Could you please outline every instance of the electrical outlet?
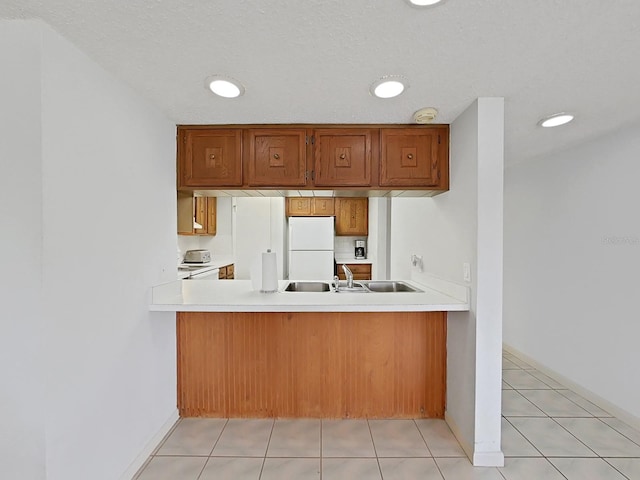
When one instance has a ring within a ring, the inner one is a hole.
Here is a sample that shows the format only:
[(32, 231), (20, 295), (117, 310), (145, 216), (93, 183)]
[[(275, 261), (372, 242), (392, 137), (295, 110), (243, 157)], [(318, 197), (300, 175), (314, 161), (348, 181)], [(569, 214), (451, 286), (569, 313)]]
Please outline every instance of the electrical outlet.
[(463, 277), (464, 281), (469, 282), (471, 282), (471, 271), (470, 264), (468, 263), (463, 263)]

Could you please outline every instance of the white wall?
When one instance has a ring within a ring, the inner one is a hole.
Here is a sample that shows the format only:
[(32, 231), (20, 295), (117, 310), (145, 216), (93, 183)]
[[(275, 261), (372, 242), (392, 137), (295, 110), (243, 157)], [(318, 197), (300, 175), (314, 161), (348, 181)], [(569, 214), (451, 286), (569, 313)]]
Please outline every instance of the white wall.
[(637, 271), (640, 261), (640, 191), (637, 186), (640, 175), (640, 123), (569, 150), (508, 168), (505, 174), (505, 268), (504, 343), (523, 353), (554, 372), (569, 379), (635, 418), (636, 425), (640, 425), (640, 385), (638, 379), (640, 325), (637, 304), (640, 281)]
[(390, 217), (391, 211), (391, 199), (386, 197), (369, 198), (369, 233), (367, 247), (367, 256), (373, 260), (372, 271), (372, 279), (390, 279), (389, 275), (390, 263), (390, 255), (391, 221)]
[(393, 198), (391, 204), (391, 278), (408, 278), (412, 272), (410, 254), (422, 255), (424, 271), (441, 278), (463, 284), (463, 263), (471, 264), (471, 311), (448, 314), (447, 419), (475, 465), (500, 465), (503, 460), (500, 445), (501, 374), (502, 228), (503, 110), (503, 99), (483, 97), (472, 105), (451, 124), (450, 191), (432, 198)]
[[(123, 84), (119, 83), (64, 39), (43, 24), (27, 22), (27, 43), (19, 21), (10, 25), (20, 30), (1, 43), (20, 50), (31, 48), (41, 55), (40, 72), (34, 68), (19, 72), (16, 84), (24, 82), (36, 100), (13, 102), (9, 114), (17, 120), (12, 133), (26, 140), (13, 149), (12, 169), (25, 178), (13, 178), (11, 220), (16, 220), (20, 235), (3, 236), (3, 252), (12, 252), (16, 275), (11, 277), (15, 308), (42, 285), (42, 314), (30, 311), (40, 305), (26, 302), (23, 307), (27, 323), (15, 337), (13, 349), (32, 356), (44, 368), (44, 383), (35, 366), (31, 368), (34, 375), (14, 379), (12, 389), (42, 390), (38, 407), (29, 412), (40, 422), (39, 430), (46, 431), (46, 454), (41, 447), (42, 439), (30, 432), (29, 447), (43, 457), (33, 465), (45, 466), (47, 480), (116, 479), (137, 466), (150, 442), (176, 416), (175, 318), (170, 314), (148, 312), (149, 286), (175, 279), (175, 126)], [(0, 476), (10, 478), (44, 478), (41, 467), (37, 475)], [(41, 251), (41, 268), (25, 252), (25, 242), (36, 260)], [(16, 415), (5, 407), (1, 415)]]
[(32, 480), (45, 478), (44, 371), (45, 358), (42, 352), (44, 328), (41, 275), (42, 267), (42, 182), (40, 106), (40, 39), (38, 26), (30, 22), (0, 21), (0, 63), (2, 67), (0, 78), (0, 159), (2, 170), (0, 177), (0, 220), (2, 224), (0, 239), (0, 263), (2, 270), (0, 277), (0, 331), (0, 439), (0, 478)]

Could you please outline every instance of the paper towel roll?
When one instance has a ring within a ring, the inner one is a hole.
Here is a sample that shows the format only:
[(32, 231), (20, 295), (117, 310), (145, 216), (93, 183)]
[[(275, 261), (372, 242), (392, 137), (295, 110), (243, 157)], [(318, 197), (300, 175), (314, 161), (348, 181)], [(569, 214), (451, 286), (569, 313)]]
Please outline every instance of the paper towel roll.
[(262, 286), (261, 291), (264, 293), (272, 293), (277, 292), (278, 288), (277, 269), (277, 262), (276, 253), (268, 249), (266, 253), (262, 253)]

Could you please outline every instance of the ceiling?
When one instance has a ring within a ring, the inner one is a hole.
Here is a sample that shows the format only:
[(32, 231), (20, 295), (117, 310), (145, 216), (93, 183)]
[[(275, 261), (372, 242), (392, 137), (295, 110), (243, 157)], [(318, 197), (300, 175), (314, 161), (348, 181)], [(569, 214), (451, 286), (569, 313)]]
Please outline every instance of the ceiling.
[[(281, 123), (411, 123), (414, 111), (431, 105), (440, 111), (436, 123), (450, 123), (478, 97), (505, 97), (505, 159), (508, 165), (530, 160), (640, 120), (640, 3), (636, 0), (448, 0), (435, 7), (418, 9), (401, 0), (129, 0), (0, 0), (0, 18), (41, 18), (114, 75), (132, 86), (178, 124)], [(204, 78), (218, 73), (238, 79), (246, 88), (245, 95), (236, 99), (218, 98), (205, 89)], [(410, 86), (399, 98), (379, 99), (369, 95), (370, 84), (384, 75), (403, 75)], [(541, 117), (561, 111), (574, 112), (577, 120), (563, 127), (544, 129), (536, 125)]]

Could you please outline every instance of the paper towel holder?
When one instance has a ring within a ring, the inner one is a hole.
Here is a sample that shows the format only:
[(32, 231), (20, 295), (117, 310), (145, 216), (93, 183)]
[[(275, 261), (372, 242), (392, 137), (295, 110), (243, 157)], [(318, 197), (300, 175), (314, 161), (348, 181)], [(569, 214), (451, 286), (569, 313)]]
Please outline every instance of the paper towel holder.
[(262, 253), (262, 274), (261, 293), (278, 293), (277, 265), (277, 257), (275, 252), (271, 253), (271, 249), (267, 249), (268, 252)]

